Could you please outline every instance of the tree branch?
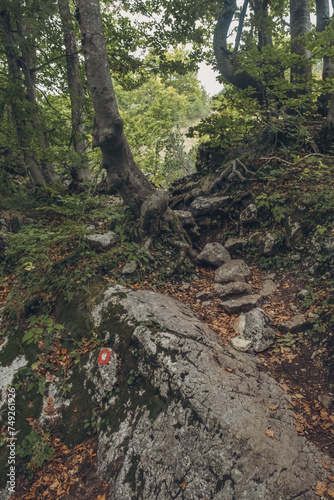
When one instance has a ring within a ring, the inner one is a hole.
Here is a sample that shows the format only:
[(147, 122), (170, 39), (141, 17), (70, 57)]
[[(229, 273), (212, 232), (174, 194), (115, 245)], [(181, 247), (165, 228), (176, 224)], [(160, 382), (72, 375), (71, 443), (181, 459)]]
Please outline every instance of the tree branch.
[(244, 3), (241, 12), (239, 20), (238, 30), (237, 32), (234, 50), (235, 53), (238, 50), (242, 32), (244, 24), (245, 16), (247, 11), (249, 0), (244, 0)]
[[(48, 61), (39, 66), (40, 67), (34, 68), (33, 67), (32, 72), (37, 72), (44, 68), (44, 67), (49, 65), (53, 62), (62, 58), (66, 57), (66, 54), (63, 54), (61, 55), (51, 59)], [(82, 52), (82, 50), (79, 50), (72, 55), (74, 55)]]

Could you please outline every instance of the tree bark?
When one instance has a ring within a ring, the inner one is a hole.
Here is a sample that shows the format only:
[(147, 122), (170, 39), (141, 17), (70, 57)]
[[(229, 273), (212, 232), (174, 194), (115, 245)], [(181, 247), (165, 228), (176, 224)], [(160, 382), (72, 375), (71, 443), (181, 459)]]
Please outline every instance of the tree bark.
[[(87, 145), (84, 139), (84, 110), (85, 92), (80, 78), (78, 50), (72, 19), (72, 16), (68, 0), (58, 0), (58, 6), (63, 28), (65, 49), (66, 49), (66, 59), (68, 86), (69, 87), (71, 104), (72, 136), (73, 143), (76, 153), (85, 154)], [(79, 169), (75, 172), (79, 180), (87, 181), (91, 181), (91, 173), (88, 166)]]
[(154, 187), (136, 165), (123, 131), (123, 121), (119, 113), (111, 78), (101, 16), (98, 0), (78, 0), (77, 5), (78, 18), (82, 37), (82, 44), (85, 60), (88, 85), (95, 112), (95, 120), (93, 132), (93, 147), (100, 147), (103, 159), (103, 166), (107, 171), (107, 181), (110, 192), (118, 192), (136, 216), (141, 218), (142, 228), (146, 233), (152, 231), (155, 222), (165, 211), (168, 205), (168, 197), (165, 192)]
[(254, 89), (254, 96), (262, 103), (262, 89), (260, 83), (256, 81), (253, 77), (246, 72), (239, 73), (233, 54), (227, 47), (227, 41), (229, 29), (237, 7), (236, 0), (225, 0), (216, 25), (214, 33), (213, 45), (218, 68), (223, 78), (233, 85), (240, 89), (244, 90), (250, 87)]
[[(317, 32), (323, 32), (326, 28), (328, 24), (330, 18), (329, 9), (329, 0), (316, 0), (316, 28)], [(329, 56), (325, 55), (323, 59), (323, 67), (322, 76), (323, 80), (330, 78), (334, 78), (334, 64), (332, 60)], [(319, 97), (319, 109), (320, 113), (324, 116), (328, 113), (330, 98), (331, 100), (331, 95), (327, 93)]]
[[(8, 69), (9, 85), (11, 88), (20, 86), (22, 95), (22, 72), (20, 58), (17, 46), (14, 38), (14, 34), (9, 13), (4, 10), (0, 12), (0, 34), (8, 64)], [(17, 134), (19, 148), (22, 149), (25, 163), (28, 171), (35, 185), (45, 185), (45, 178), (32, 150), (31, 151), (28, 129), (33, 127), (30, 121), (25, 122), (20, 115), (21, 110), (15, 108), (19, 107), (14, 102), (11, 106), (11, 114)], [(26, 92), (22, 99), (28, 99)], [(16, 98), (19, 99), (19, 93)]]
[[(311, 30), (310, 14), (309, 5), (309, 0), (290, 0), (290, 23), (291, 45), (291, 53), (296, 54), (302, 57), (306, 60), (310, 59), (311, 54), (305, 47), (305, 43), (299, 38), (302, 36), (308, 34)], [(307, 83), (312, 71), (312, 67), (310, 64), (302, 63), (293, 67), (291, 71), (291, 82), (296, 84), (301, 83)]]

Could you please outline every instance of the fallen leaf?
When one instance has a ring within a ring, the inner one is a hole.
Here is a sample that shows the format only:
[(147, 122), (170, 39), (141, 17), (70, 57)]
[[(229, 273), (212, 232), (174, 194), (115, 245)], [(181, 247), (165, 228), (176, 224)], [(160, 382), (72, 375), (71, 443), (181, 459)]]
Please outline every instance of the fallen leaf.
[(278, 409), (280, 407), (276, 404), (269, 404), (268, 407), (271, 411), (274, 411)]
[(274, 431), (270, 430), (266, 430), (266, 432), (265, 432), (268, 437), (273, 438), (274, 438), (275, 435)]
[(326, 463), (328, 462), (323, 461), (321, 464), (323, 468), (328, 469), (326, 470), (331, 470), (331, 468), (330, 464)]
[(281, 386), (281, 387), (284, 391), (288, 391), (290, 390), (288, 386), (286, 385), (288, 384), (283, 383), (279, 385)]
[(329, 487), (327, 491), (327, 494), (332, 498), (334, 498), (334, 489), (330, 487)]
[(106, 495), (104, 493), (103, 495), (99, 495), (96, 500), (105, 500), (106, 499)]
[(187, 485), (186, 481), (183, 481), (182, 484), (182, 489), (185, 490)]
[(325, 493), (327, 489), (325, 483), (318, 481), (315, 490), (315, 494), (319, 496), (323, 496)]
[(331, 482), (334, 482), (334, 476), (328, 476), (328, 480)]

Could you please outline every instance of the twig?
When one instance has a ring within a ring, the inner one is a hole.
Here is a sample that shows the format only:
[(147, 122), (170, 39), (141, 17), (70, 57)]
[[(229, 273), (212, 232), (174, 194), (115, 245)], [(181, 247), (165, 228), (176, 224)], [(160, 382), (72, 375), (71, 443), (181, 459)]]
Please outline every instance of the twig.
[(329, 156), (324, 154), (316, 153), (310, 153), (303, 157), (302, 159), (295, 163), (289, 162), (281, 158), (276, 156), (270, 157), (263, 157), (259, 159), (262, 160), (266, 160), (270, 161), (274, 159), (276, 159), (291, 166), (296, 166), (303, 162), (306, 158), (314, 156), (319, 156), (333, 159), (334, 157), (334, 156)]

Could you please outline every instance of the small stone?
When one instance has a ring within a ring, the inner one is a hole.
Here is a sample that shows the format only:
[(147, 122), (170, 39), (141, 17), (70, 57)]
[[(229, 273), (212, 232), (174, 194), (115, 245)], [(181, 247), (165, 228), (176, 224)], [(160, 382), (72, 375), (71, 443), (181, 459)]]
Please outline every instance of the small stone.
[(190, 288), (190, 284), (188, 283), (184, 283), (183, 285), (182, 283), (182, 288), (185, 290), (189, 290)]
[(312, 319), (319, 319), (319, 315), (315, 313), (311, 312), (309, 312), (308, 315), (309, 318)]
[(326, 408), (329, 409), (332, 405), (334, 401), (334, 399), (332, 396), (324, 395), (319, 395), (318, 398), (319, 402)]
[(84, 237), (92, 248), (97, 251), (103, 252), (108, 250), (115, 246), (118, 241), (118, 237), (116, 233), (111, 231), (104, 233), (87, 235)]
[(201, 262), (211, 265), (215, 267), (219, 267), (227, 262), (231, 261), (231, 257), (228, 251), (221, 244), (217, 242), (212, 242), (214, 243), (209, 243), (205, 246), (203, 250), (196, 258)]
[(227, 283), (233, 281), (244, 281), (249, 278), (251, 273), (249, 268), (247, 264), (241, 259), (237, 259), (226, 263), (219, 267), (215, 272), (215, 276), (214, 281), (217, 283)]
[(231, 299), (227, 301), (222, 302), (221, 304), (224, 310), (228, 314), (234, 314), (240, 312), (246, 312), (252, 309), (261, 305), (263, 301), (263, 296), (259, 295), (247, 295), (235, 299)]
[(252, 347), (252, 342), (249, 340), (244, 339), (243, 337), (239, 336), (240, 337), (235, 337), (230, 340), (232, 347), (238, 351), (243, 352), (245, 352)]
[(304, 316), (300, 314), (298, 314), (294, 316), (289, 320), (280, 324), (278, 327), (283, 333), (291, 332), (292, 333), (298, 333), (304, 331), (308, 325), (309, 324), (307, 320), (305, 320)]
[(261, 295), (266, 297), (267, 296), (271, 295), (277, 288), (276, 284), (271, 280), (268, 279), (263, 282), (263, 285), (261, 291), (259, 292)]
[(241, 281), (237, 281), (235, 282), (231, 282), (224, 285), (216, 283), (213, 288), (216, 295), (222, 299), (226, 299), (227, 297), (232, 296), (246, 294), (252, 294), (252, 289), (251, 285)]
[(88, 227), (87, 225), (87, 230), (95, 230), (95, 226), (93, 225), (89, 225)]
[(209, 306), (213, 305), (212, 304), (212, 301), (206, 301), (202, 302), (202, 305), (206, 307)]
[(136, 272), (137, 268), (137, 264), (134, 260), (127, 262), (122, 270), (122, 274), (123, 276), (128, 275), (132, 275)]
[(257, 221), (257, 209), (256, 205), (252, 203), (244, 210), (240, 213), (240, 222), (243, 223), (247, 223)]
[(308, 293), (309, 292), (305, 289), (302, 289), (297, 295), (298, 299), (303, 300), (305, 299)]
[(266, 256), (270, 256), (274, 255), (278, 251), (282, 244), (282, 239), (277, 235), (273, 233), (267, 233), (265, 237), (264, 242), (263, 254)]
[(196, 298), (202, 301), (205, 300), (212, 298), (212, 293), (208, 291), (203, 291), (196, 294)]

